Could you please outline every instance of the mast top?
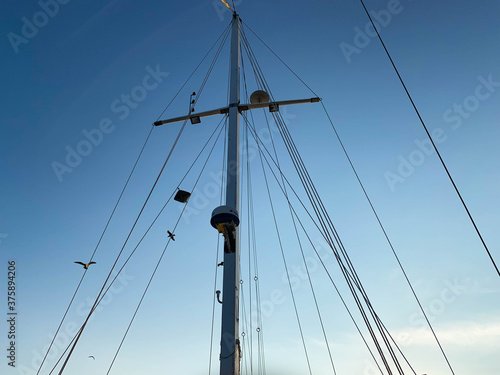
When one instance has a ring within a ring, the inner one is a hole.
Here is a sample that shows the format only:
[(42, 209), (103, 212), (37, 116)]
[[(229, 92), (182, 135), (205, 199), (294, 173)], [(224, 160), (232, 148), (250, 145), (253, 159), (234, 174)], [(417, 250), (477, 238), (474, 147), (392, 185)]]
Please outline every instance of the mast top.
[(221, 0), (230, 11), (233, 12), (233, 15), (236, 16), (238, 15), (236, 13), (235, 10), (233, 10), (226, 0)]

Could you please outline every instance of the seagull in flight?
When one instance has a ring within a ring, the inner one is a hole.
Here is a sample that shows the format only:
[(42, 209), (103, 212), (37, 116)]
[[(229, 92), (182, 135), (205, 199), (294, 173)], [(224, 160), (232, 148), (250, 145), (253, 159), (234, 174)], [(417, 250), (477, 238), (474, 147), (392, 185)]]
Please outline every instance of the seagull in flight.
[(168, 230), (167, 231), (168, 237), (171, 239), (173, 240), (171, 241), (175, 241), (175, 234), (174, 234)]
[(76, 261), (73, 263), (79, 264), (83, 266), (86, 271), (91, 264), (95, 264), (97, 263), (92, 261), (88, 263), (78, 262), (80, 261)]
[(91, 355), (91, 356), (88, 357), (91, 358), (95, 360), (95, 357)]

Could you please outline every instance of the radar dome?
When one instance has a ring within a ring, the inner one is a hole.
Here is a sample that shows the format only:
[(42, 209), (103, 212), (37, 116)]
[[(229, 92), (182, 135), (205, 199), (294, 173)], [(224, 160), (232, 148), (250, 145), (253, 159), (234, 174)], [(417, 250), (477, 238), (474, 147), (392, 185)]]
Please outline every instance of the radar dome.
[(251, 94), (250, 99), (251, 104), (262, 103), (266, 103), (270, 101), (270, 98), (268, 93), (262, 90), (257, 90)]

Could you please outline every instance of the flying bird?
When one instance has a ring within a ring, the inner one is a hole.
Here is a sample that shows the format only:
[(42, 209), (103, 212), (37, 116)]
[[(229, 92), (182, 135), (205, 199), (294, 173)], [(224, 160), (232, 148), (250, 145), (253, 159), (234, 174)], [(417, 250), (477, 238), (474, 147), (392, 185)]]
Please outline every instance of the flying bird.
[(91, 358), (95, 360), (95, 357), (91, 355), (91, 356), (88, 357)]
[(83, 265), (83, 266), (86, 271), (91, 264), (95, 264), (97, 263), (92, 261), (88, 263), (78, 262), (80, 261), (75, 261), (74, 263), (78, 264)]
[(168, 237), (172, 239), (172, 241), (175, 241), (175, 234), (174, 234), (168, 230), (167, 231)]

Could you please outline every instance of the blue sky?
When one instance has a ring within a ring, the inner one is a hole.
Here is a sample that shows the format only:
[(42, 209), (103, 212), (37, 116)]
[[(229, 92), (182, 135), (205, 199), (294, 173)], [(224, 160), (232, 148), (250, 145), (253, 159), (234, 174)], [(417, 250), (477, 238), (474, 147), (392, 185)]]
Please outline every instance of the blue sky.
[[(0, 365), (4, 374), (33, 374), (44, 348), (48, 345), (83, 271), (73, 261), (89, 259), (151, 126), (229, 22), (231, 14), (215, 1), (186, 2), (91, 1), (41, 2), (4, 2), (1, 20), (2, 105), (0, 251), (2, 281), (7, 285), (7, 260), (16, 260), (17, 312), (16, 369), (9, 367), (5, 356)], [(428, 151), (425, 134), (378, 40), (369, 35), (368, 20), (358, 1), (235, 1), (242, 18), (323, 100), (457, 374), (498, 374), (500, 353), (500, 282), (435, 154)], [(382, 36), (497, 263), (500, 259), (499, 89), (500, 85), (499, 6), (496, 2), (366, 1), (381, 25)], [(212, 191), (221, 168), (223, 144), (219, 141), (156, 276), (110, 374), (207, 373), (217, 235), (209, 224), (210, 213), (220, 200)], [(379, 315), (419, 374), (445, 375), (451, 373), (424, 326), (417, 306), (319, 104), (282, 108), (283, 116)], [(302, 374), (308, 372), (291, 302), (258, 158), (252, 161), (261, 298), (265, 303), (263, 330), (268, 373)], [(174, 226), (181, 208), (170, 204), (87, 328), (67, 370), (74, 375), (106, 372), (153, 268), (166, 243), (166, 230)], [(57, 358), (68, 337), (81, 322), (115, 258), (179, 130), (179, 123), (156, 128), (97, 254), (51, 354)], [(375, 374), (369, 356), (310, 246), (305, 249), (338, 374)], [(215, 117), (195, 126), (188, 125), (125, 252), (130, 252), (219, 122)], [(301, 256), (292, 235), (284, 239), (288, 262), (296, 282), (296, 298), (314, 374), (332, 374), (308, 283), (303, 278)], [(311, 96), (310, 92), (246, 31), (275, 97), (284, 100)], [(228, 57), (226, 47), (195, 109), (200, 111), (226, 105)], [(204, 64), (162, 118), (186, 114), (190, 92), (197, 90), (209, 64)], [(290, 216), (274, 181), (270, 181), (283, 235), (291, 232)], [(331, 254), (319, 251), (347, 300), (347, 291)], [(220, 308), (216, 305), (213, 373), (217, 373)], [(245, 231), (242, 235), (242, 275), (247, 278), (248, 252)], [(308, 233), (317, 247), (322, 244), (319, 234), (306, 219)], [(202, 164), (198, 164), (182, 186), (191, 189)], [(284, 173), (297, 183), (287, 159), (283, 154)], [(2, 345), (7, 345), (7, 329), (3, 324)]]

